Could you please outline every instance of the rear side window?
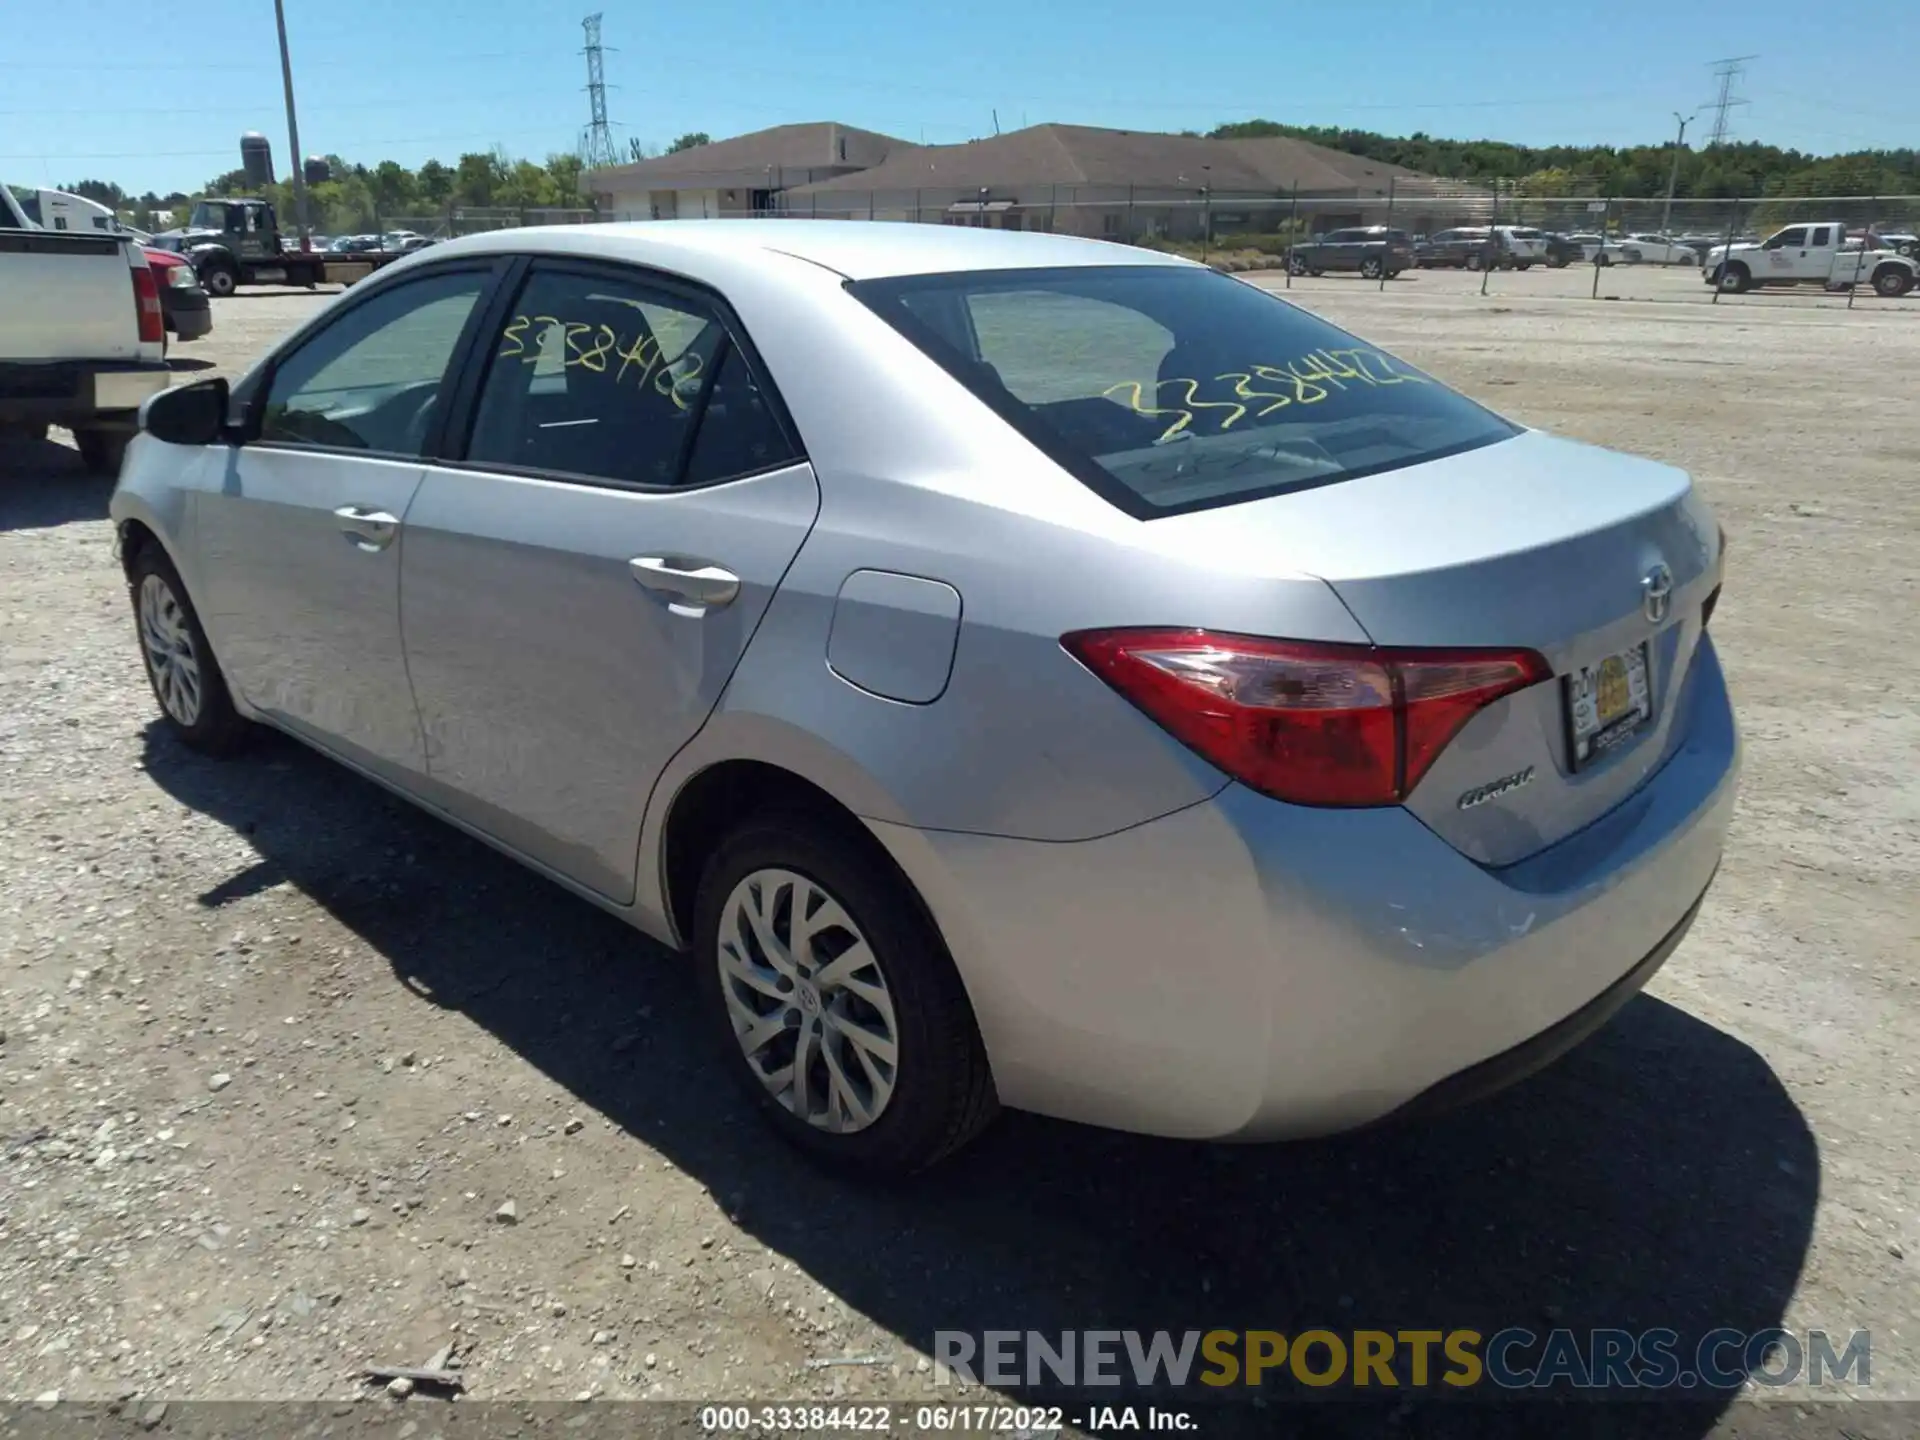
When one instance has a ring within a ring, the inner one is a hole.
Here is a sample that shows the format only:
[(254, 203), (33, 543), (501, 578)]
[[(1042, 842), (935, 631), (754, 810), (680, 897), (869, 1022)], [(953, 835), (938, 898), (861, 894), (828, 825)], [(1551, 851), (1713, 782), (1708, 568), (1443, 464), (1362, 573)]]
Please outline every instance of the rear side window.
[(1811, 246), (1822, 247), (1827, 246), (1833, 243), (1831, 226), (1820, 226), (1813, 229), (1810, 242)]
[(465, 458), (476, 464), (564, 474), (650, 487), (710, 482), (785, 462), (794, 455), (714, 309), (696, 298), (645, 283), (584, 273), (535, 270), (496, 337)]
[(1053, 458), (1122, 509), (1142, 518), (1199, 509), (1405, 466), (1507, 439), (1517, 428), (1412, 367), (1251, 285), (1197, 267), (1143, 266), (980, 272), (855, 282), (849, 289)]

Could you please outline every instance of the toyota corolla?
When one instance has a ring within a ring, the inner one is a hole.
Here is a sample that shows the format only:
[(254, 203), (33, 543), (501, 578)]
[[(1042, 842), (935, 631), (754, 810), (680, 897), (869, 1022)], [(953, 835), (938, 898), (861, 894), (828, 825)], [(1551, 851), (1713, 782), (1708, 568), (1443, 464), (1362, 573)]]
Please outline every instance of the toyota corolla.
[(225, 755), (260, 724), (288, 732), (690, 956), (724, 1063), (790, 1139), (868, 1173), (919, 1169), (972, 1138), (1002, 1105), (1163, 1136), (1253, 1138), (1316, 1134), (1458, 1101), (1537, 1069), (1607, 1020), (1681, 942), (1719, 864), (1739, 749), (1710, 626), (1725, 539), (1684, 472), (1523, 428), (1265, 290), (1170, 256), (1074, 237), (900, 224), (760, 220), (517, 230), (440, 244), (348, 291), (236, 382), (199, 381), (150, 400), (112, 502), (142, 653), (165, 721), (189, 747)]

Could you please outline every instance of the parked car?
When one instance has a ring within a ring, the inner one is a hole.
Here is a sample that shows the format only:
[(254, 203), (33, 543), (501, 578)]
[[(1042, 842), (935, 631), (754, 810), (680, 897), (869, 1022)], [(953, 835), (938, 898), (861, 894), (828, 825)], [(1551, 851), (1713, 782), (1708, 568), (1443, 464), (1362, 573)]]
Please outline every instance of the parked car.
[(1319, 275), (1327, 271), (1352, 271), (1368, 278), (1393, 277), (1414, 265), (1415, 255), (1412, 239), (1407, 232), (1382, 225), (1335, 230), (1310, 242), (1294, 244), (1289, 253), (1289, 263), (1295, 274)]
[(148, 263), (155, 276), (166, 330), (185, 343), (206, 336), (213, 329), (212, 312), (208, 293), (200, 284), (193, 266), (179, 254), (153, 247), (144, 247)]
[(722, 1062), (783, 1134), (828, 1160), (871, 1173), (921, 1168), (978, 1134), (999, 1105), (1185, 1138), (1318, 1134), (1483, 1093), (1562, 1054), (1637, 992), (1685, 935), (1718, 864), (1734, 796), (1739, 744), (1708, 624), (1722, 585), (1724, 538), (1685, 472), (1521, 427), (1274, 294), (1188, 261), (1069, 236), (972, 228), (769, 220), (511, 230), (443, 243), (371, 276), (282, 342), (235, 385), (208, 378), (151, 401), (110, 506), (146, 666), (167, 729), (201, 752), (233, 753), (256, 721), (289, 732), (689, 955)]
[(1638, 233), (1626, 235), (1622, 242), (1623, 248), (1646, 263), (1699, 265), (1700, 254), (1682, 243), (1669, 237), (1653, 234)]
[(1848, 241), (1843, 221), (1786, 226), (1761, 243), (1720, 246), (1709, 252), (1701, 269), (1704, 281), (1734, 295), (1758, 286), (1817, 285), (1830, 290), (1848, 290), (1856, 284), (1868, 284), (1883, 298), (1898, 298), (1914, 288), (1920, 276), (1920, 263), (1889, 248), (1865, 248), (1860, 240)]
[(1487, 227), (1462, 227), (1433, 233), (1423, 248), (1416, 252), (1418, 263), (1426, 268), (1446, 268), (1453, 267), (1478, 270), (1499, 264), (1504, 257), (1498, 235), (1490, 235)]
[(1621, 243), (1593, 233), (1577, 233), (1566, 237), (1570, 242), (1579, 245), (1584, 261), (1606, 267), (1620, 263), (1638, 263), (1639, 256), (1637, 251), (1630, 253)]
[(1677, 237), (1677, 243), (1692, 251), (1696, 257), (1696, 263), (1702, 262), (1707, 253), (1715, 247), (1726, 243), (1727, 236), (1724, 231), (1717, 235), (1689, 234)]
[(371, 235), (337, 236), (327, 246), (327, 252), (331, 254), (365, 254), (381, 250), (380, 237)]
[(167, 386), (172, 376), (165, 360), (165, 315), (157, 277), (144, 250), (123, 232), (89, 227), (51, 230), (30, 221), (10, 188), (0, 183), (0, 360), (0, 430), (32, 438), (45, 436), (50, 424), (71, 429), (86, 469), (102, 476), (116, 474), (140, 404)]
[(1585, 247), (1572, 237), (1559, 232), (1541, 232), (1545, 248), (1545, 263), (1551, 268), (1564, 268), (1570, 264), (1584, 262), (1588, 257)]
[(1504, 251), (1511, 257), (1512, 268), (1524, 271), (1536, 263), (1544, 264), (1549, 256), (1544, 232), (1534, 227), (1518, 226), (1495, 226), (1495, 230), (1499, 233)]

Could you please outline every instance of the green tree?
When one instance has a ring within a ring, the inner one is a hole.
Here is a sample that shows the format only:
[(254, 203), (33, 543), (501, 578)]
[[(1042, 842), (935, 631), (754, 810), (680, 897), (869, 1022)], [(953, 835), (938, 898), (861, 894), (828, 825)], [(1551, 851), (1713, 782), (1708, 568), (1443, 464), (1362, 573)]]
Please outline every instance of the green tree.
[(435, 158), (426, 162), (421, 166), (416, 176), (416, 189), (419, 199), (436, 212), (444, 208), (450, 200), (456, 186), (456, 172)]
[(566, 205), (577, 203), (581, 193), (580, 178), (584, 167), (579, 155), (567, 153), (552, 153), (546, 158), (545, 167), (555, 184), (557, 195), (556, 203)]
[(710, 135), (706, 132), (688, 132), (675, 139), (668, 147), (667, 153), (675, 153), (712, 143)]
[(383, 215), (410, 214), (417, 206), (417, 184), (413, 173), (393, 160), (384, 160), (375, 166), (367, 178), (373, 201)]

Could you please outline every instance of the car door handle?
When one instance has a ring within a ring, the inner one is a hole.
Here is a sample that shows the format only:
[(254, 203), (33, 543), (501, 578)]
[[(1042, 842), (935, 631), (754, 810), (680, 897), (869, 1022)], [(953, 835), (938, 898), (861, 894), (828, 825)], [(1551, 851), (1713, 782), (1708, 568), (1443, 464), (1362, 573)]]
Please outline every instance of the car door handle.
[(343, 533), (352, 538), (362, 550), (379, 551), (391, 544), (397, 533), (401, 521), (390, 513), (352, 505), (337, 507), (333, 512)]
[(652, 593), (669, 596), (704, 610), (721, 608), (735, 601), (741, 588), (738, 575), (708, 561), (678, 556), (642, 556), (629, 560), (629, 570), (636, 582)]

